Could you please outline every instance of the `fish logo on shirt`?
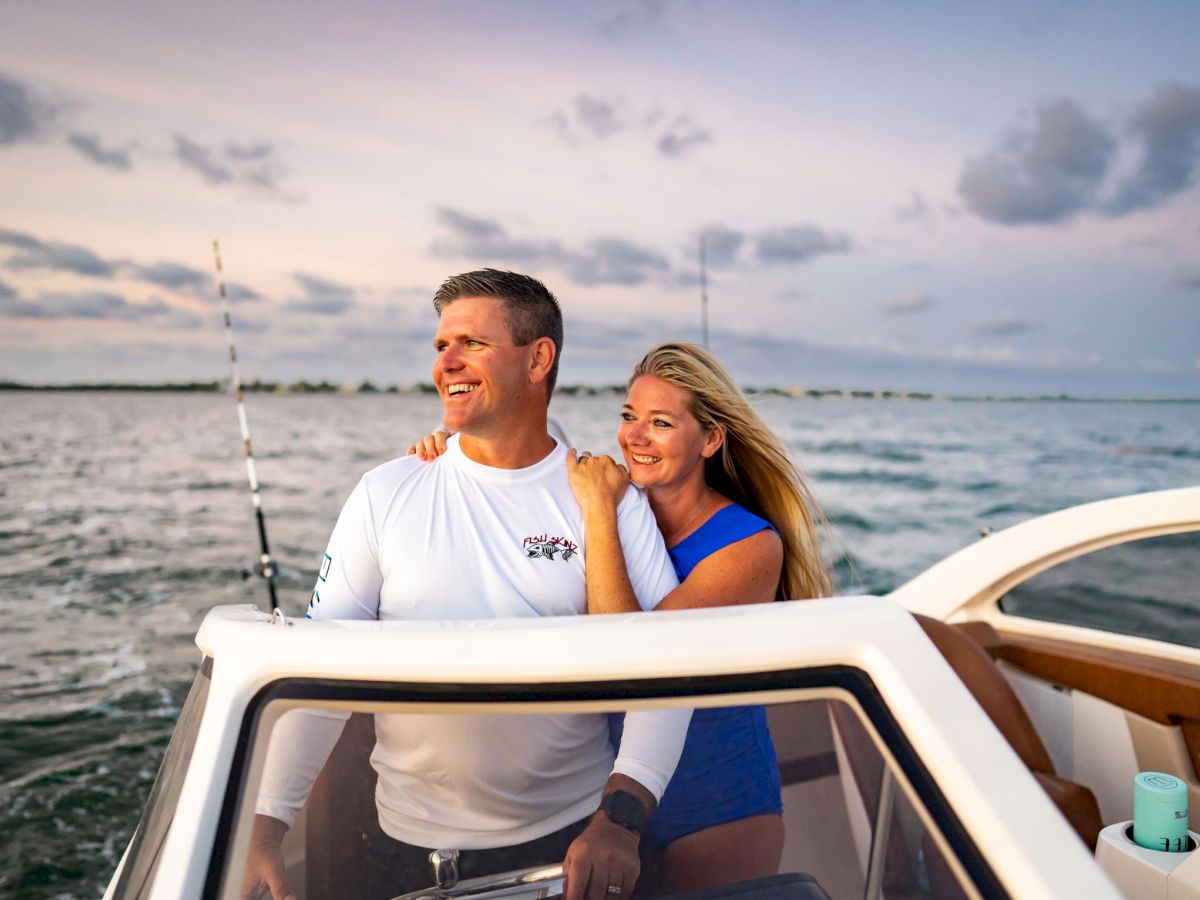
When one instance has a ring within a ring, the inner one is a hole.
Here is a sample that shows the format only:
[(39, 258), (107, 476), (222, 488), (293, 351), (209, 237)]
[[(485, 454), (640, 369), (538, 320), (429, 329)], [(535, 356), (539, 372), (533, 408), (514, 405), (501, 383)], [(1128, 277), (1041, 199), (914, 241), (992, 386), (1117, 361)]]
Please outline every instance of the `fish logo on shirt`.
[(540, 558), (549, 560), (560, 559), (565, 562), (570, 561), (579, 552), (577, 544), (564, 537), (551, 536), (547, 534), (535, 536), (529, 536), (524, 539), (522, 546), (528, 558)]

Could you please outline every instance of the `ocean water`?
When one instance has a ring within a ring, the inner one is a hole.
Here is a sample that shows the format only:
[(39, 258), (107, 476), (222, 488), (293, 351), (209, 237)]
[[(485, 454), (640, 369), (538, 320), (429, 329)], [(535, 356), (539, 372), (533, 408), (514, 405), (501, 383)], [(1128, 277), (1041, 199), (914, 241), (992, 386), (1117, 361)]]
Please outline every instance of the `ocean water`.
[[(229, 397), (193, 394), (13, 393), (0, 393), (0, 565), (4, 574), (0, 602), (0, 831), (0, 897), (98, 897), (134, 827), (199, 658), (191, 639), (206, 610), (219, 603), (267, 603), (263, 582), (241, 577), (259, 553), (233, 404)], [(1200, 404), (922, 401), (768, 397), (758, 401), (762, 414), (791, 447), (834, 526), (842, 591), (886, 592), (977, 537), (981, 527), (996, 529), (1065, 506), (1122, 494), (1200, 484)], [(293, 615), (304, 611), (323, 547), (341, 504), (363, 470), (393, 456), (439, 421), (438, 401), (427, 396), (251, 396), (247, 399), (271, 547), (281, 566), (280, 603)], [(1048, 600), (1019, 599), (1031, 614), (1066, 616), (1187, 643), (1200, 642), (1195, 543), (1189, 547), (1155, 549), (1154, 573), (1171, 602), (1132, 603), (1119, 578), (1100, 578), (1083, 602), (1052, 584)], [(556, 398), (552, 411), (580, 447), (612, 453), (619, 402), (611, 397)]]

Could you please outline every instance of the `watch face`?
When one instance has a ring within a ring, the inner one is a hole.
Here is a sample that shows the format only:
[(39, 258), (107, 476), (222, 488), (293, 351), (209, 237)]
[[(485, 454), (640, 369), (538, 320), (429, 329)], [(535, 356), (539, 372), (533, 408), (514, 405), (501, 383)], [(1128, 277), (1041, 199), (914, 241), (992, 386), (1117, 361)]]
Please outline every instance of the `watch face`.
[(639, 800), (629, 793), (619, 790), (606, 795), (603, 800), (601, 808), (610, 819), (617, 824), (640, 831), (644, 827), (646, 816), (645, 809)]

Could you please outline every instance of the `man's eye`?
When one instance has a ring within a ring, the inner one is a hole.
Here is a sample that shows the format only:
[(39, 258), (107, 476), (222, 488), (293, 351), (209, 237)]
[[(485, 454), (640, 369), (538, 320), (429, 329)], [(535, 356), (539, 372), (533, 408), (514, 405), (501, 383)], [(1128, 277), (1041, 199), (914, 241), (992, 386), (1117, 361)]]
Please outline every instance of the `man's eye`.
[(466, 339), (468, 340), (464, 341), (465, 345), (469, 347), (481, 346), (481, 342), (476, 340), (470, 339)]

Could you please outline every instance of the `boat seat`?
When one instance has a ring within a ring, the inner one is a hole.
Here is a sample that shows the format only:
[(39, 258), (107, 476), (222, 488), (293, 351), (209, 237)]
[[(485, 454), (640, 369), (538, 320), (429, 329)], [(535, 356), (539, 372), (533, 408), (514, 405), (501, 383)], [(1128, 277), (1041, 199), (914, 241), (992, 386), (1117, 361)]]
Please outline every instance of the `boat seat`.
[[(1056, 772), (1045, 746), (1012, 688), (986, 650), (974, 639), (955, 626), (923, 615), (913, 615), (924, 631), (1059, 809), (1088, 848), (1094, 851), (1102, 823), (1097, 801), (1091, 790), (1085, 786), (1060, 777)], [(981, 623), (973, 623), (972, 627), (979, 630)]]
[[(1059, 777), (1042, 741), (1010, 685), (983, 647), (962, 630), (927, 616), (913, 615), (921, 627), (1087, 846), (1093, 850), (1102, 824), (1097, 802), (1089, 788)], [(965, 900), (966, 895), (927, 832), (920, 837), (927, 888), (920, 888), (923, 879), (916, 870), (916, 858), (902, 829), (892, 828), (883, 864), (882, 893), (891, 900), (905, 900), (910, 897), (932, 897), (938, 900)], [(880, 800), (880, 788), (884, 762), (858, 715), (843, 704), (834, 703), (829, 710), (846, 755), (848, 766), (868, 820), (873, 822)]]
[(369, 761), (375, 742), (374, 716), (357, 712), (351, 716), (312, 789), (306, 806), (305, 861), (305, 900), (335, 900), (363, 896), (362, 862), (369, 837), (379, 830), (375, 800), (376, 774)]

